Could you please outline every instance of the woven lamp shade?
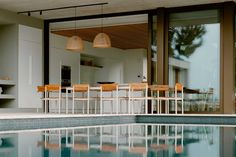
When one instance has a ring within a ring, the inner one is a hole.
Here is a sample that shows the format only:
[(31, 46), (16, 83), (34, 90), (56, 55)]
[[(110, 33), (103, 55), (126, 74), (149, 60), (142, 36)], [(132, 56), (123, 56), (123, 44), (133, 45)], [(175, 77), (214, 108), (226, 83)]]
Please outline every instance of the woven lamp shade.
[(72, 51), (75, 52), (79, 52), (80, 50), (80, 52), (84, 50), (84, 46), (83, 41), (80, 37), (73, 35), (75, 36), (73, 36), (69, 38), (67, 43), (66, 50)]
[(110, 38), (106, 33), (99, 33), (99, 35), (98, 33), (94, 39), (93, 43), (93, 47), (98, 48), (107, 48), (111, 47), (111, 43)]

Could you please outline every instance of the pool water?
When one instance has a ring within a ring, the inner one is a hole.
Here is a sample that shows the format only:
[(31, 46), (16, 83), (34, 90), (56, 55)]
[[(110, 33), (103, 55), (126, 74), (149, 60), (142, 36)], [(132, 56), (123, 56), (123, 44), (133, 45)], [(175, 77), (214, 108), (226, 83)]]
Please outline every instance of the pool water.
[(145, 124), (144, 124), (127, 124), (123, 125), (115, 125), (83, 127), (56, 129), (8, 132), (0, 134), (0, 157), (231, 157), (235, 156), (235, 127), (206, 126), (184, 125)]

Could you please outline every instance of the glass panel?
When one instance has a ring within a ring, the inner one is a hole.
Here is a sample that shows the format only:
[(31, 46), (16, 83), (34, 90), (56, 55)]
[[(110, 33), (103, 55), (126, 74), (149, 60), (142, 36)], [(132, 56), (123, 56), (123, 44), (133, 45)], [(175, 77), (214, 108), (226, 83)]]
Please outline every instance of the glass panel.
[[(206, 11), (187, 12), (181, 13), (176, 13), (170, 14), (169, 23), (169, 69), (169, 85), (174, 87), (175, 83), (179, 82), (184, 85), (185, 89), (184, 90), (185, 94), (184, 99), (184, 107), (185, 111), (197, 112), (208, 111), (215, 111), (219, 110), (219, 98), (220, 96), (219, 91), (220, 79), (219, 75), (220, 69), (220, 25), (218, 11), (216, 10), (208, 10)], [(174, 105), (172, 105), (172, 110), (174, 110)]]
[[(235, 15), (234, 21), (235, 25), (234, 23), (234, 54), (235, 52), (234, 57), (234, 65), (235, 63), (234, 70), (234, 82), (235, 80), (234, 84), (235, 82), (234, 88), (235, 86), (235, 90), (233, 91), (235, 91), (235, 95), (234, 96), (236, 101), (236, 39), (235, 41), (236, 37), (236, 17)], [(236, 111), (236, 105), (235, 107), (235, 113)]]
[(151, 55), (152, 59), (151, 66), (151, 73), (152, 75), (151, 74), (152, 79), (151, 77), (152, 84), (156, 84), (157, 82), (157, 16), (153, 16), (152, 19), (152, 26), (151, 41)]

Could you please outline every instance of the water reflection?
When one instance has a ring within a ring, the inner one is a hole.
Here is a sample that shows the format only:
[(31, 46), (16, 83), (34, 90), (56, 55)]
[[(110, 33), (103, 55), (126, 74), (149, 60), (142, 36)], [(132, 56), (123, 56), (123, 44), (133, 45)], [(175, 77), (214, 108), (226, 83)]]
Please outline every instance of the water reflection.
[[(230, 129), (227, 129), (227, 132), (222, 128), (215, 126), (195, 126), (148, 124), (149, 125), (137, 124), (130, 124), (128, 125), (102, 126), (79, 128), (56, 129), (30, 132), (23, 132), (11, 134), (0, 134), (0, 157), (79, 157), (98, 157), (102, 156), (115, 157), (168, 157), (187, 156), (191, 157), (195, 156), (208, 157), (215, 156), (213, 157), (223, 156), (219, 148), (226, 143), (229, 144), (229, 139), (233, 140), (230, 147), (234, 148), (234, 128)], [(224, 133), (227, 133), (226, 140), (219, 137), (224, 137)], [(228, 134), (230, 130), (232, 134)], [(233, 152), (233, 148), (232, 150), (226, 150)], [(220, 139), (222, 143), (220, 146)]]

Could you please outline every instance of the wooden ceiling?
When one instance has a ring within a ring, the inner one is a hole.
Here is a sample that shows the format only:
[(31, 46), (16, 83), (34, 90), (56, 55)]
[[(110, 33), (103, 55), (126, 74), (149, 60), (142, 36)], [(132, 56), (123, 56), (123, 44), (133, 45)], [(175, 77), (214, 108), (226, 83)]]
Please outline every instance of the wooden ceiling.
[[(148, 26), (147, 22), (142, 24), (134, 24), (126, 25), (112, 26), (104, 27), (102, 31), (106, 33), (110, 36), (111, 42), (112, 47), (123, 49), (133, 49), (142, 48), (146, 49), (148, 46)], [(94, 37), (101, 31), (101, 30), (100, 26), (99, 28), (91, 28), (77, 29), (77, 35), (81, 37), (82, 39), (86, 41), (93, 42)], [(52, 33), (53, 33), (64, 36), (69, 37), (75, 34), (75, 30), (60, 30), (56, 31), (52, 31)]]

